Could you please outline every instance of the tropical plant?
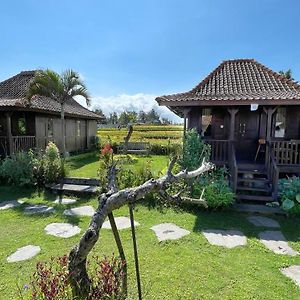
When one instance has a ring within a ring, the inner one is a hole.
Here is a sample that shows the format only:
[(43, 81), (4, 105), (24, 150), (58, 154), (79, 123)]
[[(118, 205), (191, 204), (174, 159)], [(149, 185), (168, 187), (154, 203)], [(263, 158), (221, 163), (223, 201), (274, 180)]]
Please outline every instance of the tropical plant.
[(281, 203), (280, 203), (283, 210), (291, 212), (297, 212), (299, 211), (300, 203), (300, 178), (298, 177), (293, 176), (285, 179), (281, 179), (279, 182), (279, 194)]
[(62, 150), (64, 157), (66, 156), (65, 125), (65, 104), (76, 96), (82, 96), (86, 101), (87, 105), (91, 104), (90, 103), (90, 98), (86, 88), (83, 82), (78, 73), (72, 70), (66, 70), (60, 75), (54, 71), (47, 69), (46, 70), (38, 71), (37, 72), (28, 89), (27, 96), (29, 102), (39, 95), (49, 97), (59, 103), (61, 107), (61, 118), (62, 142)]

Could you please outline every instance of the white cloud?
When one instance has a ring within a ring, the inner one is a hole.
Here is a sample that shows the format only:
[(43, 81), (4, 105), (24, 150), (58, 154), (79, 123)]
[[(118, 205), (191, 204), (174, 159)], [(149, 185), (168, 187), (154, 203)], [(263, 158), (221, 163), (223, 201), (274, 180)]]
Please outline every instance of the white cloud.
[[(125, 110), (136, 111), (136, 112), (143, 111), (148, 112), (153, 108), (159, 113), (161, 117), (167, 118), (172, 121), (177, 123), (182, 122), (182, 119), (180, 118), (165, 107), (159, 106), (155, 100), (155, 98), (158, 96), (150, 94), (138, 93), (133, 95), (123, 94), (115, 96), (104, 97), (102, 96), (93, 97), (91, 102), (92, 102), (91, 108), (101, 108), (103, 112), (107, 115), (113, 112), (120, 113)], [(77, 98), (78, 102), (86, 107), (84, 100)]]

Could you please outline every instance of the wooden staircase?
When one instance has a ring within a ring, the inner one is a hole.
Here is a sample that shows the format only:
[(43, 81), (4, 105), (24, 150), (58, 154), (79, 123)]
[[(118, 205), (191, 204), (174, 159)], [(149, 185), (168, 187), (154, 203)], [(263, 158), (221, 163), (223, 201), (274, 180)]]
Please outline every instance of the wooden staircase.
[(256, 164), (238, 164), (237, 173), (236, 198), (237, 202), (250, 203), (260, 203), (265, 204), (265, 203), (274, 201), (272, 195), (273, 190), (272, 183), (268, 177), (266, 169), (264, 165)]

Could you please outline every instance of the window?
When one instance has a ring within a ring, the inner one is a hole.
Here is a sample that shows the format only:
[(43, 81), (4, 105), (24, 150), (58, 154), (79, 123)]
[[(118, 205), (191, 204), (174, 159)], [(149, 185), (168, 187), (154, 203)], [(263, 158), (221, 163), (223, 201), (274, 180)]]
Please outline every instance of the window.
[(53, 120), (52, 118), (48, 118), (48, 126), (47, 124), (48, 132), (48, 137), (53, 137)]
[(274, 137), (277, 138), (283, 138), (285, 137), (286, 127), (286, 108), (278, 108), (276, 113), (275, 124), (275, 130)]
[(80, 137), (81, 133), (80, 128), (80, 121), (77, 121), (77, 137)]
[(17, 122), (17, 126), (18, 134), (21, 135), (26, 135), (27, 132), (26, 121), (24, 117), (20, 118), (19, 118)]
[(202, 133), (201, 135), (205, 137), (208, 136), (208, 137), (211, 136), (211, 127), (212, 117), (212, 113), (210, 108), (207, 108), (202, 110), (202, 116), (201, 120), (202, 124)]

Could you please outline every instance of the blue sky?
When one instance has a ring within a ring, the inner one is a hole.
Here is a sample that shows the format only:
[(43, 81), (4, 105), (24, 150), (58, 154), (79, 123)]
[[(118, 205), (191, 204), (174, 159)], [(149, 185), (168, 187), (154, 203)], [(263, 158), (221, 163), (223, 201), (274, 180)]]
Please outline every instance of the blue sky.
[[(215, 68), (223, 60), (237, 58), (254, 58), (276, 71), (291, 68), (296, 80), (300, 80), (300, 0), (254, 0), (250, 1), (224, 0), (105, 0), (54, 0), (50, 1), (30, 0), (12, 0), (0, 2), (0, 25), (1, 31), (0, 54), (0, 81), (23, 70), (42, 68), (50, 68), (59, 72), (69, 68), (76, 70), (83, 76), (94, 100), (94, 105), (102, 107), (106, 113), (112, 110), (120, 111), (125, 108), (149, 110), (155, 104), (154, 100), (155, 96), (189, 90)], [(171, 116), (164, 110), (160, 110), (163, 115)]]

